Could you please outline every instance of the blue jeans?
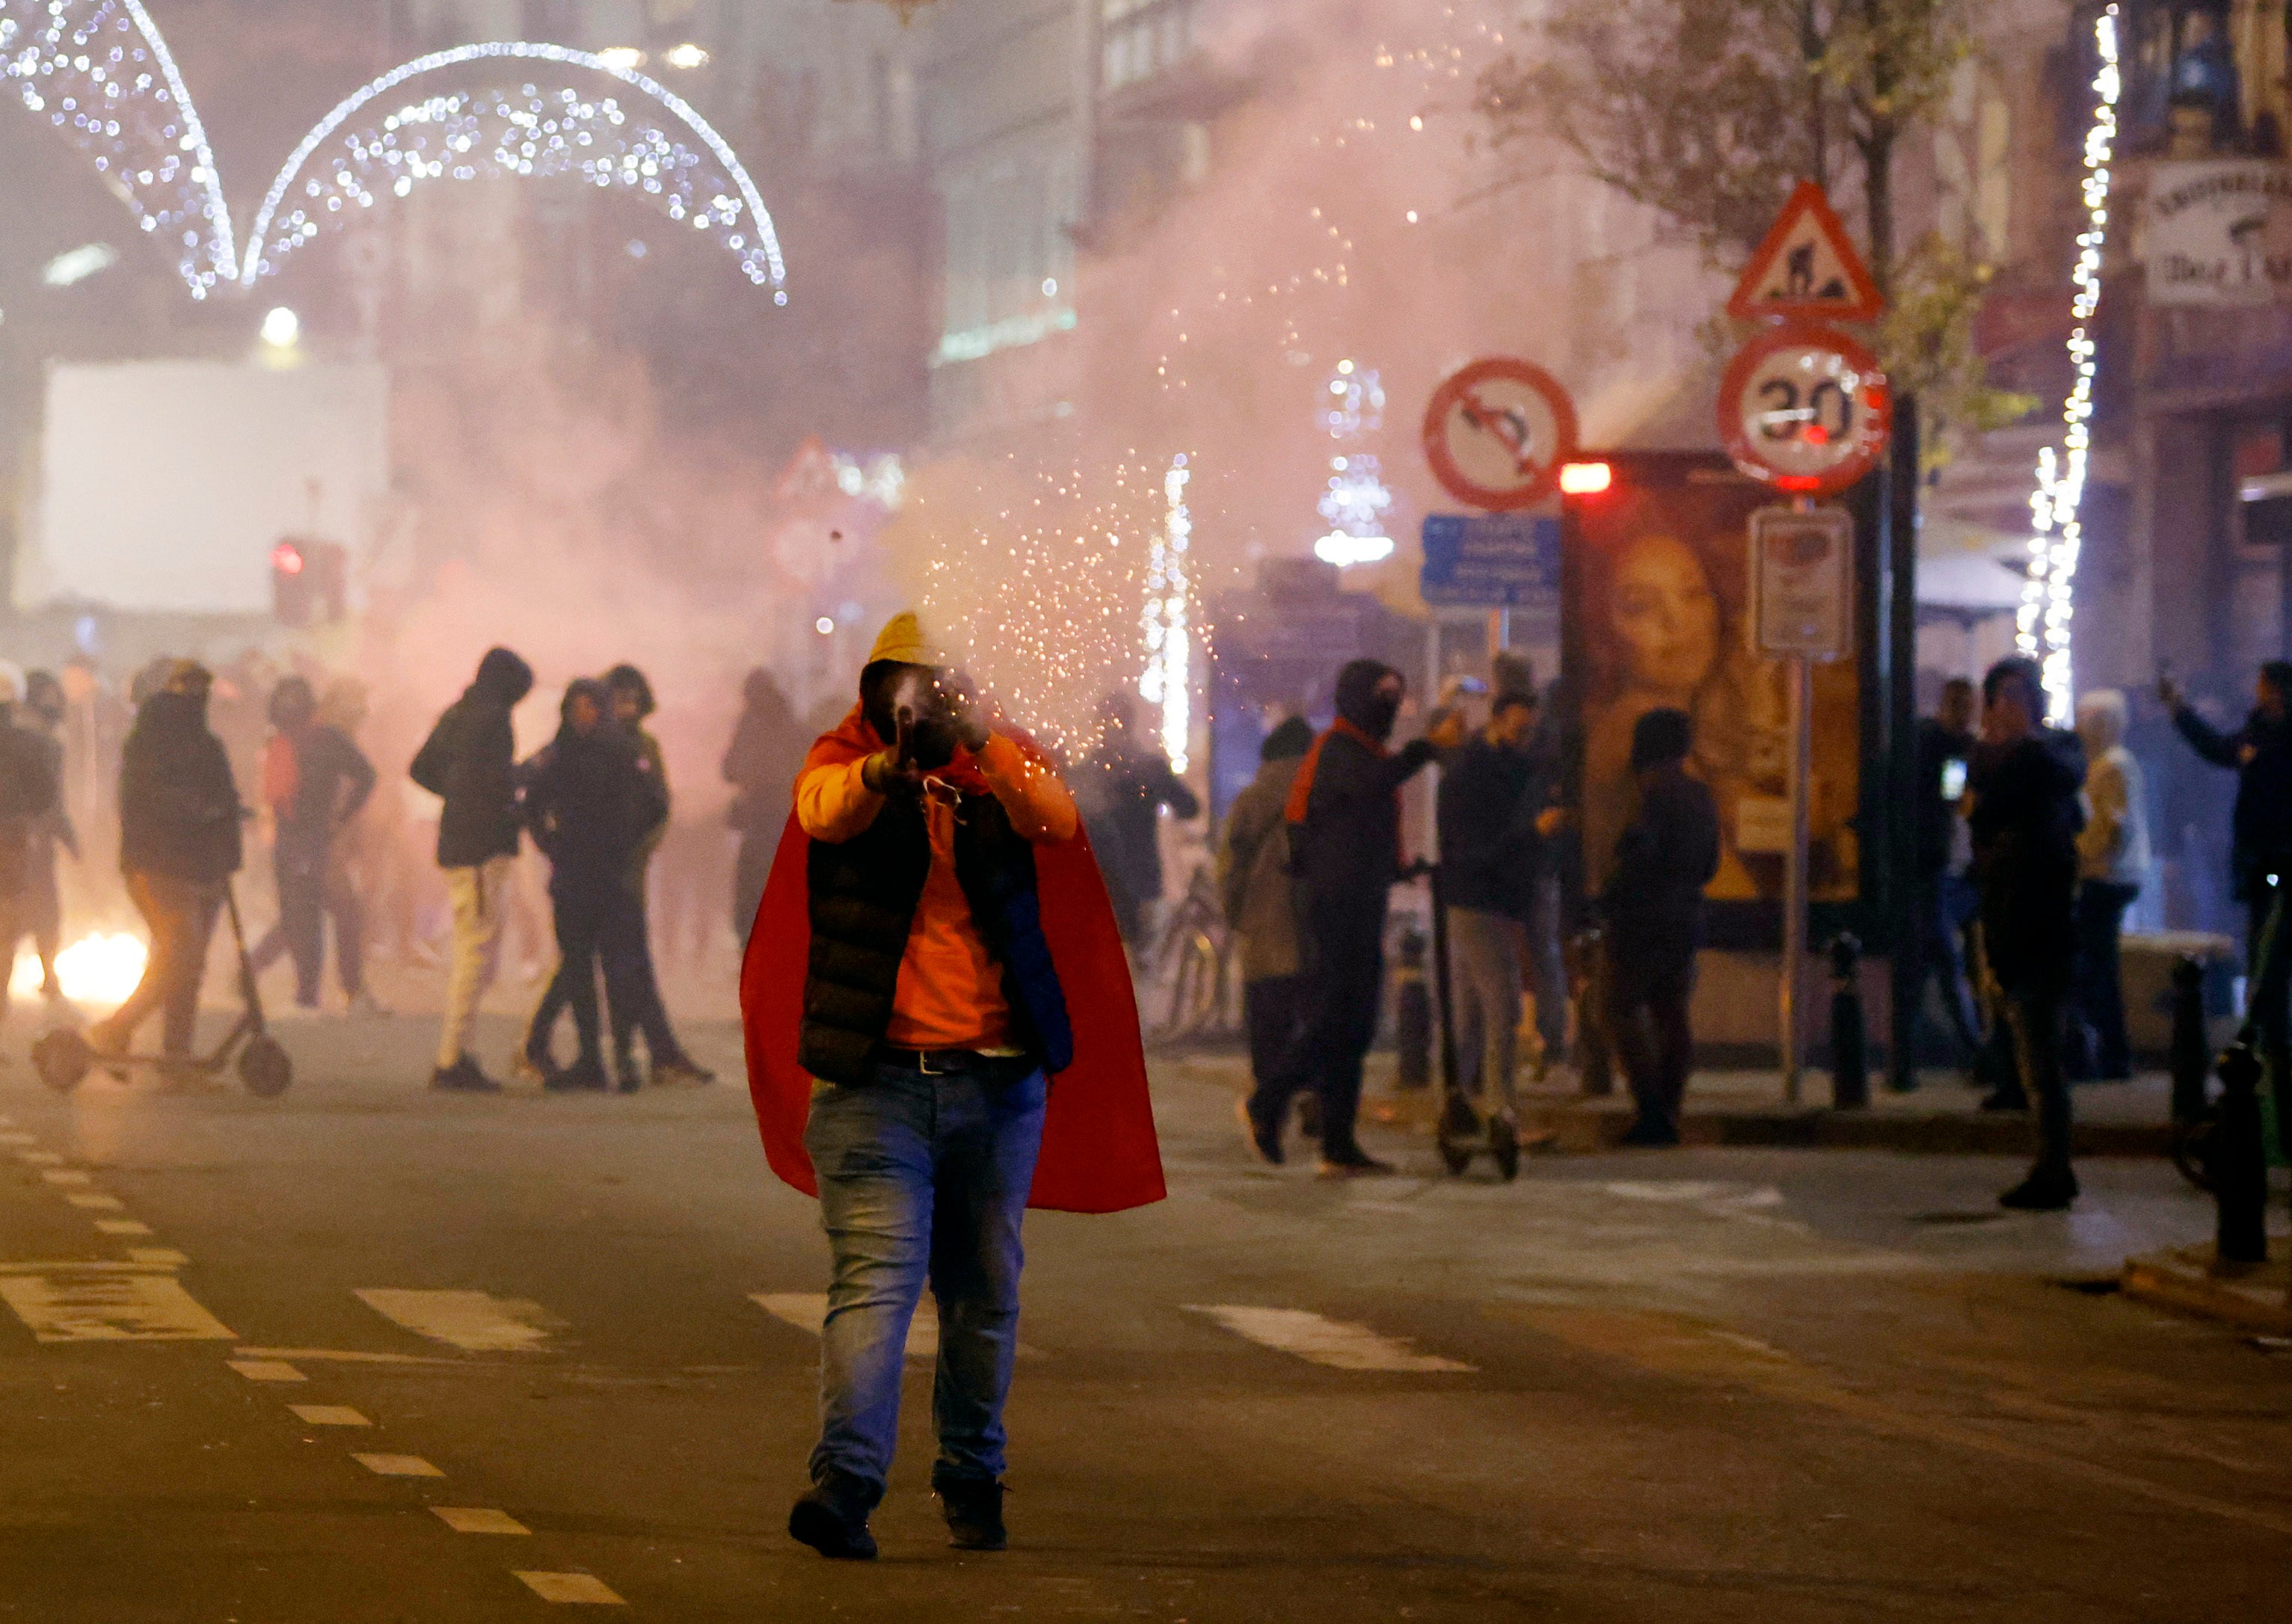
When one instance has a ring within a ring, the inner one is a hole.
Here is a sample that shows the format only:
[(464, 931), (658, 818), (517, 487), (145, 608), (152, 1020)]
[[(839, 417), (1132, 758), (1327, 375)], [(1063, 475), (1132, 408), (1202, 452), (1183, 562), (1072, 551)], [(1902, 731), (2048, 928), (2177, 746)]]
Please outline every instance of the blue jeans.
[(940, 1332), (932, 1411), (940, 1447), (932, 1483), (1000, 1479), (1007, 1436), (1002, 1421), (1017, 1348), (1022, 1223), (1040, 1144), (1048, 1083), (1022, 1062), (986, 1062), (977, 1069), (929, 1073), (879, 1064), (865, 1085), (816, 1085), (806, 1135), (833, 1255), (833, 1272), (822, 1342), (820, 1439), (810, 1462), (813, 1483), (835, 1488), (862, 1515), (880, 1500), (894, 1450), (907, 1333), (926, 1278), (938, 1305)]

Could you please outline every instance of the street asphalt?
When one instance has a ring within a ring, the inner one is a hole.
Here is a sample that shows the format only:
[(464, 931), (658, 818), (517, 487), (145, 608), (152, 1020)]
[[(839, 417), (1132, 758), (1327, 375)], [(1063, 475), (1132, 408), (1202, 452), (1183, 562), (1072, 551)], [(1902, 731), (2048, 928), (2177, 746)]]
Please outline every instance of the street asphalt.
[(2207, 1235), (2210, 1208), (2161, 1161), (2093, 1160), (2071, 1216), (2007, 1216), (1992, 1200), (2016, 1170), (2006, 1159), (1728, 1149), (1529, 1158), (1517, 1184), (1439, 1176), (1427, 1142), (1371, 1130), (1401, 1176), (1336, 1184), (1249, 1160), (1232, 1122), (1231, 1061), (1157, 1062), (1171, 1200), (1113, 1218), (1032, 1217), (1005, 1555), (952, 1553), (929, 1495), (928, 1363), (916, 1359), (878, 1564), (827, 1564), (784, 1535), (813, 1433), (815, 1319), (827, 1260), (813, 1208), (765, 1171), (728, 1022), (692, 1030), (725, 1083), (629, 1097), (442, 1097), (423, 1088), (433, 1025), (408, 1017), (286, 1024), (300, 1076), (278, 1101), (93, 1079), (68, 1098), (44, 1089), (17, 1054), (0, 1087), (0, 1617), (66, 1624), (335, 1624), (538, 1619), (580, 1607), (670, 1620), (1075, 1619), (1728, 1620), (2242, 1620), (2280, 1612), (2292, 1588), (2292, 1353), (2125, 1299), (2110, 1285), (2127, 1253)]

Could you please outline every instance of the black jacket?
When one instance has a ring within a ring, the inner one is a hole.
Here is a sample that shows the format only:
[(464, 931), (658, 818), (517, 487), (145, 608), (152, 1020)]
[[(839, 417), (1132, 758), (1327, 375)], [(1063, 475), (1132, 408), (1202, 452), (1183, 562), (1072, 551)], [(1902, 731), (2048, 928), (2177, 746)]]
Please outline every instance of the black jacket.
[(61, 755), (52, 739), (13, 723), (5, 707), (0, 707), (0, 898), (15, 896), (28, 882), (36, 839), (55, 816), (61, 789), (56, 765)]
[(143, 701), (124, 746), (119, 790), (122, 870), (210, 884), (222, 882), (238, 870), (242, 858), (239, 800), (225, 748), (207, 726), (204, 707), (186, 695), (160, 691)]
[(1141, 901), (1153, 901), (1163, 893), (1163, 877), (1158, 825), (1159, 810), (1166, 804), (1181, 821), (1200, 815), (1200, 801), (1158, 752), (1110, 747), (1087, 759), (1075, 777), (1074, 788), (1085, 809), (1090, 838), (1102, 872)]
[(629, 732), (606, 723), (584, 738), (568, 727), (519, 770), (524, 816), (536, 843), (553, 864), (553, 886), (625, 884), (642, 869), (635, 860), (648, 837), (666, 821), (668, 807), (666, 790), (649, 755)]
[(1722, 830), (1708, 787), (1675, 767), (1658, 774), (1642, 788), (1638, 812), (1618, 837), (1613, 869), (1603, 899), (1603, 910), (1618, 951), (1635, 957), (1658, 952), (1691, 954), (1701, 942), (1705, 890), (1718, 869)]
[(1545, 806), (1545, 789), (1537, 759), (1525, 750), (1497, 747), (1476, 736), (1444, 763), (1439, 784), (1438, 819), (1443, 901), (1450, 907), (1526, 919), (1533, 902), (1536, 881), (1544, 866), (1543, 842), (1534, 824)]
[(376, 783), (375, 769), (346, 734), (332, 725), (312, 726), (291, 742), (296, 755), (296, 791), (292, 802), (279, 812), (278, 820), (280, 837), (322, 843), (365, 805)]
[(2075, 839), (2086, 821), (2079, 795), (2086, 772), (2083, 750), (2074, 734), (2047, 726), (2034, 737), (2004, 746), (1978, 745), (1969, 765), (1969, 785), (1974, 802), (1968, 820), (1973, 852), (1973, 876), (1980, 888), (1986, 956), (2001, 985), (2011, 990), (2062, 982), (2075, 952), (2074, 915), (2078, 868)]
[(476, 867), (496, 857), (514, 856), (519, 850), (519, 822), (511, 710), (532, 688), (532, 673), (521, 659), (502, 649), (488, 653), (471, 688), (443, 714), (408, 769), (414, 782), (442, 798), (436, 859), (444, 869)]
[[(839, 1084), (864, 1083), (893, 1014), (897, 979), (932, 858), (924, 808), (916, 800), (892, 798), (867, 829), (845, 843), (811, 842), (808, 868), (811, 947), (799, 1038), (799, 1064), (811, 1077)], [(1005, 808), (992, 795), (965, 794), (956, 810), (954, 866), (987, 950), (1004, 966), (1004, 992), (1013, 1017), (1013, 1039), (1044, 1070), (1054, 1075), (1072, 1064), (1075, 1041), (1063, 993), (1041, 920), (1033, 848), (1013, 828)]]
[(1400, 876), (1399, 788), (1435, 756), (1434, 746), (1420, 738), (1393, 754), (1382, 755), (1347, 732), (1332, 729), (1320, 742), (1303, 820), (1292, 827), (1292, 862), (1306, 911), (1356, 907), (1383, 909), (1390, 888)]
[(2174, 723), (2181, 734), (2205, 760), (2238, 771), (2238, 788), (2232, 816), (2233, 844), (2231, 865), (2237, 897), (2248, 900), (2260, 893), (2268, 873), (2281, 873), (2292, 858), (2292, 723), (2272, 723), (2256, 709), (2240, 730), (2223, 735), (2185, 707), (2175, 712)]

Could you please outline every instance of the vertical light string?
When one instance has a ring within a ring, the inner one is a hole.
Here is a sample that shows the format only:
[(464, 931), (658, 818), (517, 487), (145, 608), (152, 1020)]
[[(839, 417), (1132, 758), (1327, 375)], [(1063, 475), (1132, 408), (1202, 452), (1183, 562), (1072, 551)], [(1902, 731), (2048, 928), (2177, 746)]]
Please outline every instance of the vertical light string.
[(2051, 444), (2040, 449), (2037, 464), (2029, 577), (2017, 618), (2017, 648), (2041, 660), (2049, 720), (2065, 724), (2073, 715), (2072, 618), (2074, 585), (2081, 544), (2080, 506), (2090, 448), (2098, 346), (2091, 330), (2098, 307), (2121, 82), (2117, 22), (2119, 7), (2111, 3), (2095, 20), (2095, 39), (2101, 67), (2092, 85), (2097, 98), (2084, 150), (2083, 199), (2088, 214), (2087, 228), (2077, 239), (2078, 255), (2073, 274), (2072, 330), (2066, 344), (2074, 378), (2063, 408), (2064, 438), (2059, 454)]
[(1179, 453), (1165, 476), (1165, 520), (1150, 545), (1146, 602), (1141, 620), (1147, 660), (1139, 687), (1142, 697), (1158, 708), (1161, 745), (1174, 770), (1182, 774), (1190, 766), (1191, 655), (1189, 558), (1192, 525), (1187, 491), (1191, 478), (1189, 456)]

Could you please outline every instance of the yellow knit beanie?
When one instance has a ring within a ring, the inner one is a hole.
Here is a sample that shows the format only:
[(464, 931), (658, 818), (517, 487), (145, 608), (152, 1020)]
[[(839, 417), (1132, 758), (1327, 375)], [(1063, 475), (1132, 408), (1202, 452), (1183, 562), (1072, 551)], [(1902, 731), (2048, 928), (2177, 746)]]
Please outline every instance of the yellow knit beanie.
[(917, 615), (912, 610), (897, 613), (881, 630), (867, 663), (891, 662), (924, 667), (947, 667), (954, 663), (946, 651), (928, 640)]

